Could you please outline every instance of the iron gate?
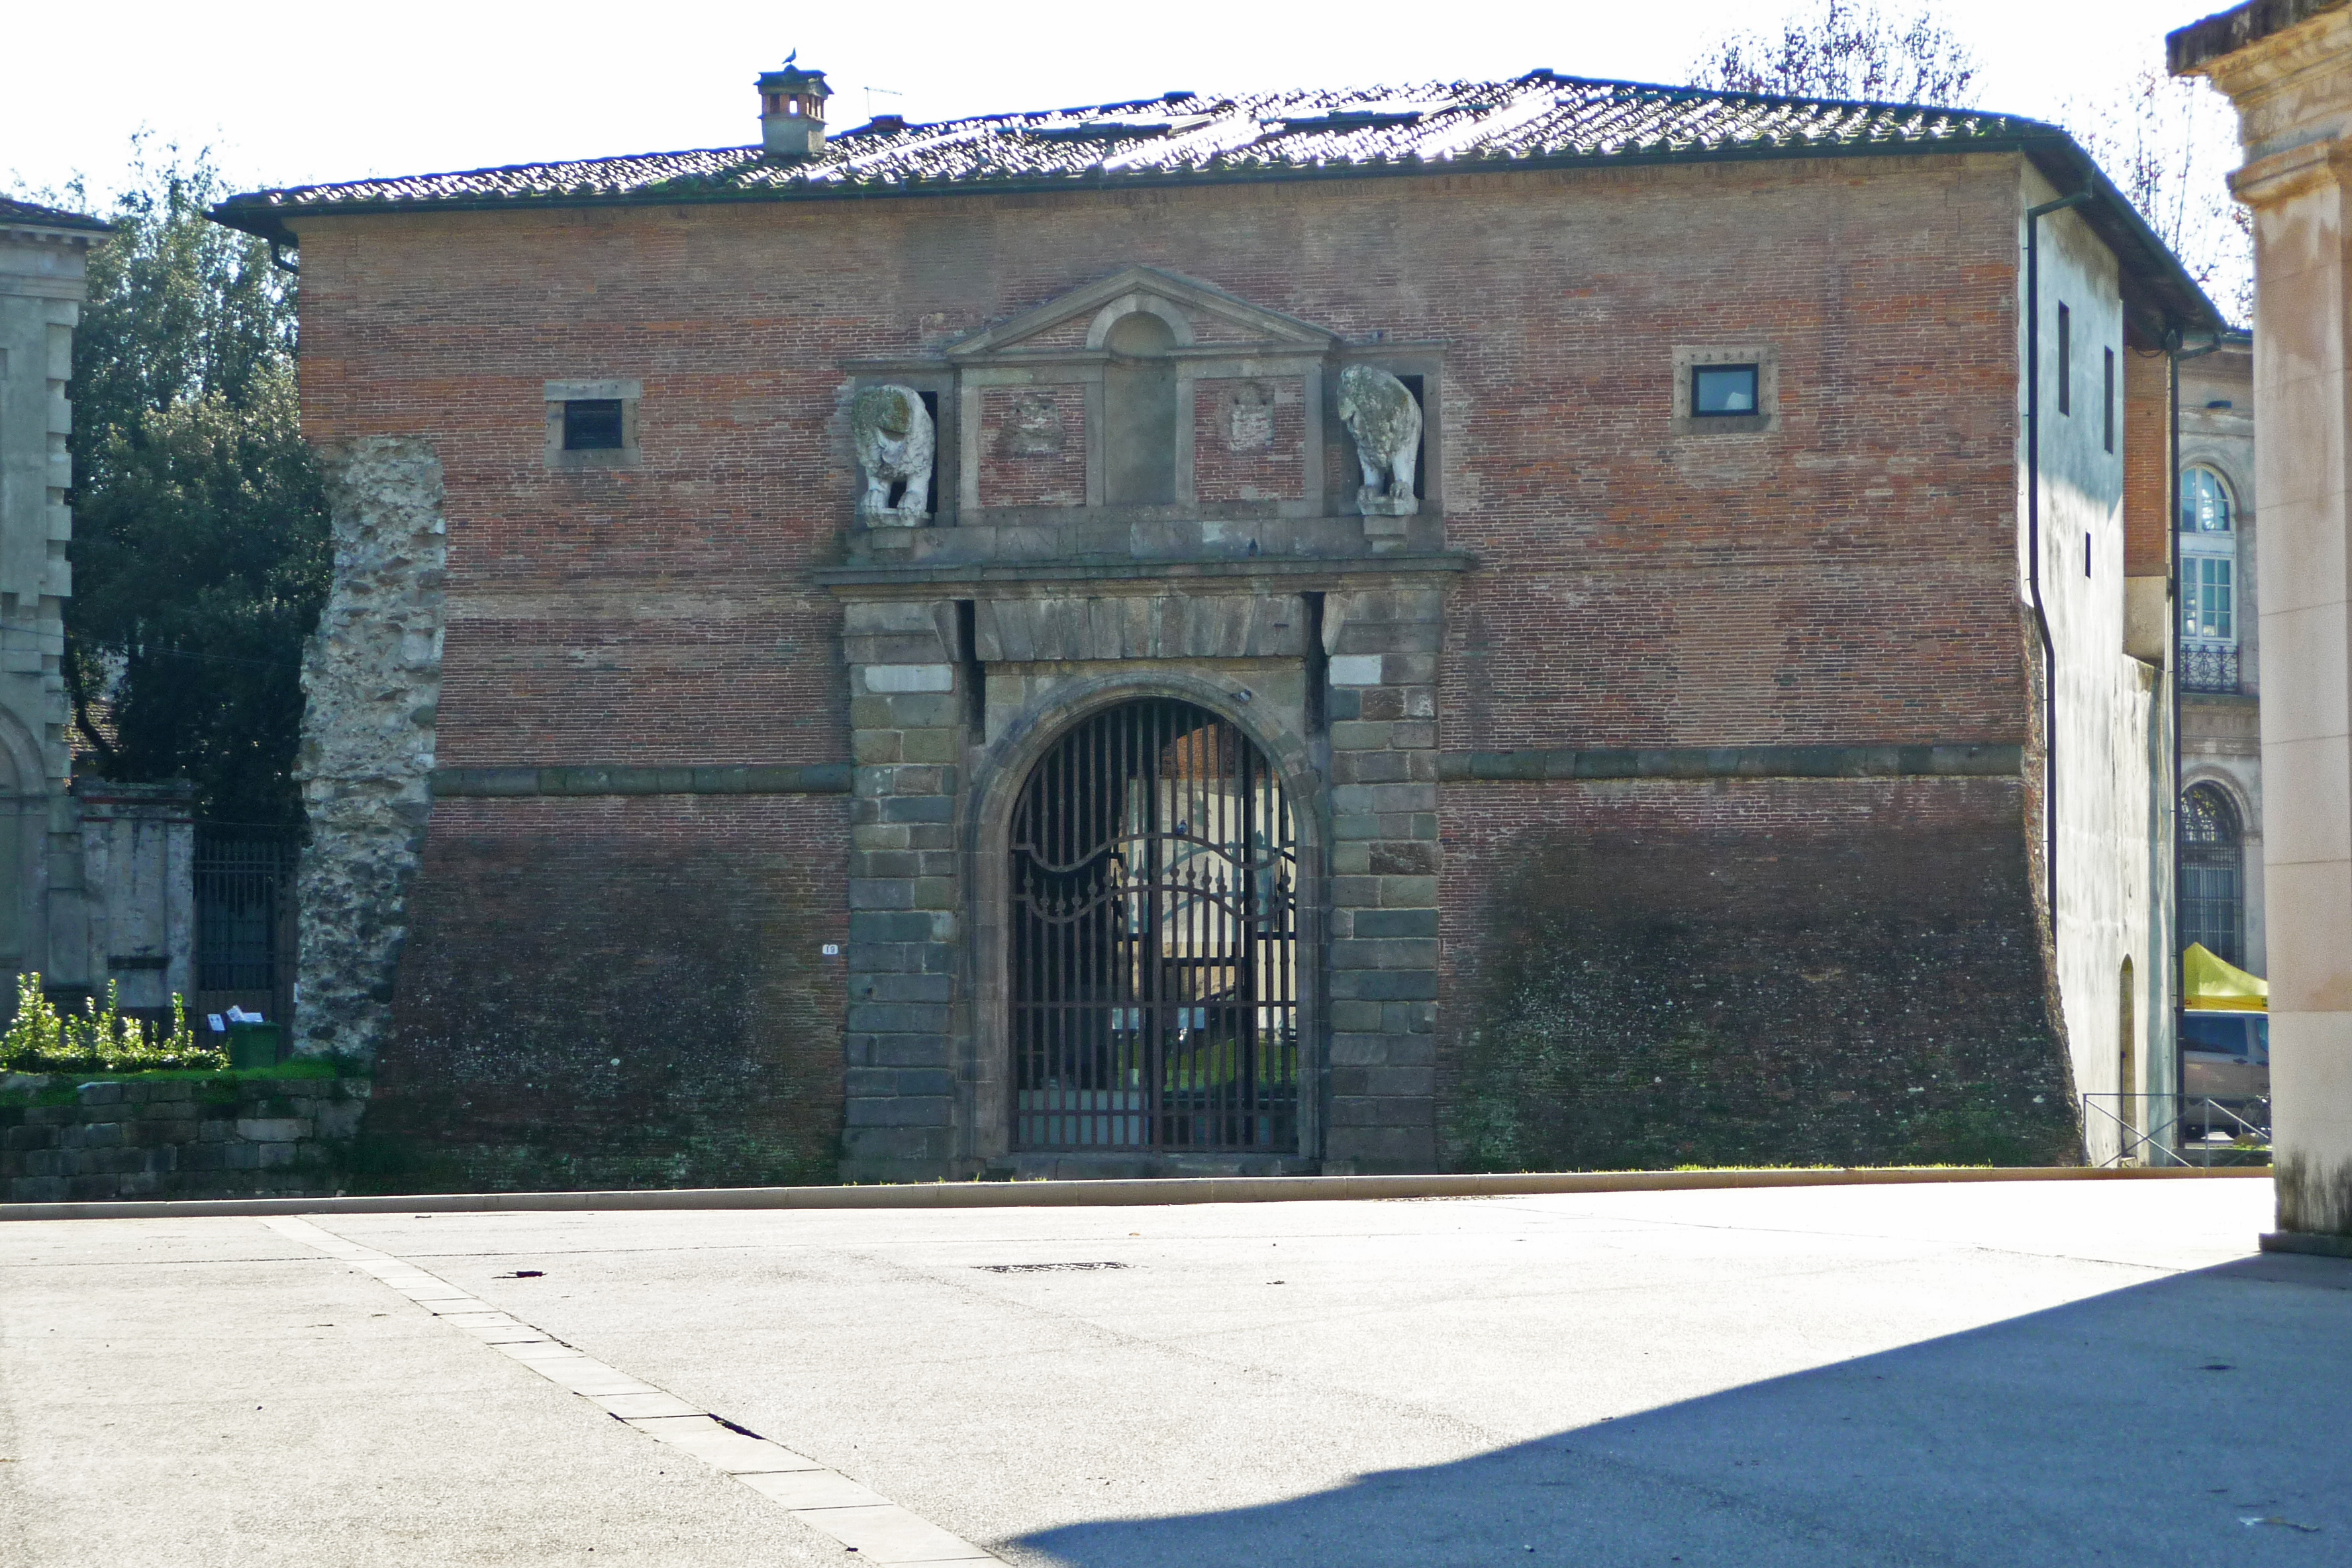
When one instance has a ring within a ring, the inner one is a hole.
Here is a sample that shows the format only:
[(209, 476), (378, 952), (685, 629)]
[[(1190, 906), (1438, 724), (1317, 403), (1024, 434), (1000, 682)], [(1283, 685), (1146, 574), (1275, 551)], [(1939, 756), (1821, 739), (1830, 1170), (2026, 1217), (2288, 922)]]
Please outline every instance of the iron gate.
[(1033, 768), (1012, 817), (1010, 895), (1011, 1027), (1016, 1092), (1014, 1146), (1026, 1150), (1128, 1149), (1181, 1152), (1295, 1152), (1298, 1135), (1297, 852), (1293, 812), (1275, 772), (1236, 726), (1192, 703), (1160, 699), (1133, 701), (1079, 722)]
[(193, 868), (195, 923), (195, 994), (189, 1000), (195, 1014), (221, 1012), (233, 1004), (276, 1022), (290, 1022), (295, 934), (295, 875), (299, 842), (293, 831), (226, 830), (199, 825)]

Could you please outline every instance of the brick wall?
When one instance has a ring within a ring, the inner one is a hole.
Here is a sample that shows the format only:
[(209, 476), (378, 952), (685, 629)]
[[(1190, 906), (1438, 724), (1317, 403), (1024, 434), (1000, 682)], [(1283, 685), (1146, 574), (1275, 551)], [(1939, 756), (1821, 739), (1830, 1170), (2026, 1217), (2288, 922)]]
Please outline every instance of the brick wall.
[(1694, 1163), (2071, 1163), (2077, 1139), (2063, 1058), (2049, 1022), (2015, 781), (1940, 779), (1447, 784), (1442, 794), (1447, 876), (1441, 1128), (1447, 1164), (1469, 1169), (1637, 1168)]
[(2126, 350), (2124, 354), (2125, 570), (2126, 576), (2162, 576), (2168, 573), (2171, 510), (2170, 407), (2168, 359), (2164, 353)]
[(1083, 389), (1067, 384), (988, 390), (982, 394), (979, 467), (979, 498), (982, 507), (1078, 506), (1087, 502), (1087, 431)]
[[(856, 493), (842, 361), (920, 353), (1139, 261), (1161, 266), (1364, 342), (1444, 345), (1434, 410), (1447, 541), (1478, 561), (1447, 601), (1439, 648), (1399, 698), (1429, 697), (1444, 751), (1659, 745), (2021, 743), (2032, 708), (2015, 605), (2016, 161), (1977, 154), (1021, 195), (303, 220), (305, 420), (320, 440), (378, 432), (429, 436), (446, 466), (450, 605), (438, 762), (455, 768), (577, 762), (797, 763), (845, 760), (850, 692), (837, 648), (839, 616), (810, 575), (837, 557)], [(698, 1002), (744, 942), (723, 910), (677, 890), (698, 877), (739, 878), (740, 907), (773, 908), (799, 943), (845, 920), (841, 802), (776, 805), (444, 803), (436, 814), (385, 1101), (433, 1107), (478, 1174), (499, 1142), (542, 1151), (548, 1126), (584, 1150), (612, 1117), (666, 1127), (648, 1152), (764, 1123), (767, 1100), (716, 1089), (751, 1047), (725, 1000)], [(1528, 928), (1483, 919), (1544, 846), (1444, 856), (1449, 1017), (1476, 1018)], [(1675, 350), (1758, 342), (1778, 357), (1778, 431), (1676, 437), (1669, 430)], [(544, 460), (544, 379), (641, 380), (637, 468), (551, 474)], [(822, 1079), (840, 1072), (843, 1014), (830, 984), (806, 975), (805, 1029), (769, 1070), (790, 1081), (790, 1132), (754, 1131), (734, 1169), (817, 1158)], [(1921, 858), (1922, 906), (2026, 931), (2024, 892), (1984, 868), (2023, 854), (2015, 811), (1974, 822), (1968, 852)], [(1765, 867), (1777, 835), (1805, 833), (1817, 791), (1734, 798), (1692, 789), (1661, 833), (1748, 845)], [(1063, 455), (1013, 458), (1000, 450), (1011, 395), (992, 390), (979, 453), (982, 500), (1083, 495), (1078, 410), (1065, 409)], [(605, 1085), (606, 1062), (656, 1016), (615, 990), (614, 973), (658, 973), (678, 1079)], [(1707, 952), (1766, 962), (1775, 931), (1710, 912), (1721, 884), (1696, 872), (1658, 881), (1650, 906), (1710, 923)], [(1929, 798), (1890, 787), (1881, 803), (1837, 819), (1888, 867), (1911, 839), (1939, 843)], [(1264, 454), (1231, 453), (1207, 385), (1192, 411), (1204, 485), (1240, 497)], [(1871, 1030), (1857, 990), (1829, 987), (1812, 1004), (1825, 1029)], [(1353, 496), (1355, 464), (1334, 421), (1321, 458), (1335, 496)], [(1800, 877), (1779, 889), (1798, 912), (1837, 906), (1833, 882)], [(1851, 961), (1895, 981), (1909, 959), (1883, 942)], [(1990, 936), (1951, 952), (1968, 965), (2006, 963)], [(1995, 1026), (1953, 1010), (1948, 1027), (1994, 1047)], [(1020, 489), (1019, 465), (1051, 461), (1062, 479)], [(1399, 1061), (1384, 1086), (1434, 1070)], [(1276, 405), (1273, 450), (1296, 438)]]
[(1300, 384), (1296, 378), (1211, 378), (1196, 382), (1194, 398), (1195, 498), (1202, 503), (1296, 500), (1306, 493), (1300, 463), (1305, 443), (1305, 417)]
[(400, 1190), (770, 1184), (827, 1179), (837, 1157), (841, 1092), (842, 960), (821, 950), (846, 940), (844, 803), (835, 797), (656, 798), (441, 801), (436, 805), (397, 991), (395, 1044), (384, 1053), (358, 1163), (362, 1183)]

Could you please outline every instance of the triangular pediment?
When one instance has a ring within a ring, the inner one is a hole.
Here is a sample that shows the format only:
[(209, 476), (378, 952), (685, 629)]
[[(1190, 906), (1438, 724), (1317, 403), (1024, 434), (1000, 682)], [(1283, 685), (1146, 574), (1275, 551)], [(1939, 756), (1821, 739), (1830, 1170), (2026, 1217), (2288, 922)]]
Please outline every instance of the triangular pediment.
[(1184, 319), (1190, 330), (1179, 339), (1194, 344), (1322, 352), (1339, 344), (1341, 335), (1313, 323), (1256, 305), (1210, 284), (1155, 267), (1138, 265), (1076, 289), (947, 347), (949, 359), (961, 363), (998, 354), (1098, 347), (1099, 329), (1107, 315), (1139, 306)]

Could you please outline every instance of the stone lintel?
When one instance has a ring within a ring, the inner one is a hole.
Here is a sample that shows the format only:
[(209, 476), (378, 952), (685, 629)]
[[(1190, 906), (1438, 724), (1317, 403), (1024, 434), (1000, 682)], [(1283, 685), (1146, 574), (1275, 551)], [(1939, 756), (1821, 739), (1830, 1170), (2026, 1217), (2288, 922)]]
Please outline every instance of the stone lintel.
[(1446, 581), (1476, 564), (1468, 553), (1449, 552), (1340, 559), (1261, 557), (1076, 560), (831, 568), (814, 573), (815, 581), (846, 601), (905, 597), (978, 596), (978, 590), (991, 589), (990, 597), (1018, 597), (1024, 587), (1044, 595), (1068, 583), (1133, 583), (1158, 593), (1232, 593), (1224, 584), (1233, 580), (1280, 580), (1283, 591), (1382, 586), (1402, 580)]
[(1262, 592), (1251, 594), (1137, 594), (982, 599), (975, 607), (975, 655), (990, 663), (1077, 660), (1299, 658), (1306, 650), (1307, 617), (1296, 593)]

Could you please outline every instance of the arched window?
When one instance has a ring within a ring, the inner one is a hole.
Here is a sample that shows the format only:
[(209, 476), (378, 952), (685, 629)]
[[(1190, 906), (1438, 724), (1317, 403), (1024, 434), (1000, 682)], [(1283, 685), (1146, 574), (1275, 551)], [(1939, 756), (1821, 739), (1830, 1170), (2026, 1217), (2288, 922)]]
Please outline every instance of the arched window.
[(2235, 507), (2225, 480), (2212, 468), (2198, 466), (2186, 468), (2181, 475), (2180, 526), (2182, 682), (2187, 689), (2235, 691), (2240, 688), (2239, 641), (2237, 623), (2238, 553)]
[(2242, 963), (2243, 894), (2242, 829), (2239, 814), (2227, 794), (2211, 784), (2199, 784), (2183, 792), (2180, 825), (2181, 896), (2180, 917), (2182, 944), (2200, 943), (2231, 964)]

